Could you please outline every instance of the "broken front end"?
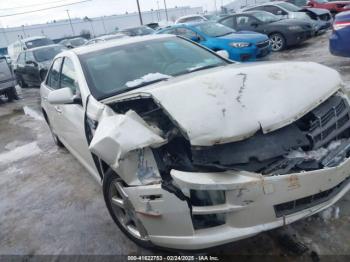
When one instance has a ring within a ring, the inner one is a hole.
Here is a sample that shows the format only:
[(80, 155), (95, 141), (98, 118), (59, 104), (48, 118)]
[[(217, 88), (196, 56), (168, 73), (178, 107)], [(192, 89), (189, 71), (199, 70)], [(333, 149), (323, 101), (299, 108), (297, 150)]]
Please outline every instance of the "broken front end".
[[(350, 108), (348, 99), (341, 92), (337, 92), (299, 119), (279, 129), (265, 134), (262, 129), (248, 138), (239, 141), (207, 146), (194, 146), (190, 143), (188, 135), (161, 105), (150, 96), (139, 96), (108, 104), (118, 118), (117, 127), (103, 128), (110, 130), (101, 134), (98, 127), (90, 147), (91, 151), (113, 168), (129, 186), (125, 190), (151, 241), (158, 246), (183, 249), (197, 249), (206, 248), (248, 237), (264, 231), (285, 225), (323, 210), (339, 200), (350, 188), (349, 170), (350, 138)], [(124, 144), (114, 142), (130, 132), (137, 132), (137, 138)], [(110, 147), (109, 153), (101, 149)]]

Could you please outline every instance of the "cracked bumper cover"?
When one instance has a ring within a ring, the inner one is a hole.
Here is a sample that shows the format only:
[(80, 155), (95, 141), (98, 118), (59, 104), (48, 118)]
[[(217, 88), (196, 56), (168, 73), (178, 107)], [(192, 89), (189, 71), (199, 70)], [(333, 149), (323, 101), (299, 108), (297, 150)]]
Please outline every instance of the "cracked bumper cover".
[[(178, 187), (186, 194), (191, 190), (225, 190), (226, 203), (214, 206), (189, 207), (188, 203), (179, 199), (173, 194), (166, 191), (159, 185), (142, 186), (127, 188), (128, 194), (137, 212), (139, 217), (146, 229), (152, 242), (157, 245), (170, 248), (183, 249), (203, 249), (246, 238), (268, 230), (288, 224), (309, 216), (329, 207), (337, 201), (350, 190), (349, 175), (350, 171), (350, 160), (348, 159), (337, 167), (295, 174), (265, 177), (257, 174), (246, 172), (202, 173), (183, 172), (172, 170), (171, 174)], [(330, 197), (304, 208), (283, 216), (277, 216), (275, 209), (277, 205), (303, 199), (332, 189), (336, 189)], [(197, 230), (193, 228), (191, 214), (204, 215), (218, 213), (226, 213), (225, 224), (220, 226)], [(148, 194), (162, 196), (152, 200), (147, 198)]]

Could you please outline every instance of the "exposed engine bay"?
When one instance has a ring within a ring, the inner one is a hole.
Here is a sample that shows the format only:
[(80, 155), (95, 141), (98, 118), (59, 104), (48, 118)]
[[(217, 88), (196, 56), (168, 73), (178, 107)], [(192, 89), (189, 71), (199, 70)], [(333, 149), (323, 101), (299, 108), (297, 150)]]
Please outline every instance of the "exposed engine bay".
[(348, 101), (341, 93), (337, 93), (300, 119), (278, 130), (265, 134), (261, 130), (249, 138), (241, 141), (210, 146), (192, 146), (187, 138), (186, 133), (182, 131), (174, 120), (151, 98), (138, 97), (131, 99), (117, 102), (110, 105), (115, 112), (124, 114), (130, 110), (134, 111), (151, 127), (161, 131), (162, 137), (168, 141), (159, 147), (152, 148), (160, 172), (167, 175), (171, 169), (195, 172), (236, 170), (260, 173), (264, 175), (279, 175), (320, 169), (339, 165), (350, 153), (350, 109)]

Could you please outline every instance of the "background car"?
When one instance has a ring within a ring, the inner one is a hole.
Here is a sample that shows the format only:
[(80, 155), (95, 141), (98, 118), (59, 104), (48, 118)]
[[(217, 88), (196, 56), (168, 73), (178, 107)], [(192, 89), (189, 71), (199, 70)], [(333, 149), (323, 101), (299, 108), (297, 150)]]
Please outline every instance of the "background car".
[(229, 53), (229, 58), (238, 61), (253, 61), (257, 59), (266, 56), (270, 53), (270, 46), (268, 37), (263, 34), (252, 32), (238, 32), (224, 25), (214, 22), (200, 22), (202, 23), (184, 24), (180, 24), (158, 31), (157, 34), (172, 34), (185, 37), (206, 47), (214, 51), (225, 50)]
[(14, 66), (14, 72), (16, 76), (18, 82), (21, 87), (34, 86), (39, 87), (41, 82), (43, 81), (46, 76), (47, 71), (54, 57), (61, 52), (67, 49), (61, 45), (50, 45), (48, 46), (40, 47), (25, 51), (20, 54)]
[(208, 21), (209, 19), (202, 15), (199, 15), (195, 14), (193, 15), (189, 15), (183, 16), (179, 18), (175, 21), (175, 24), (186, 23), (201, 22)]
[(332, 20), (330, 13), (326, 10), (314, 10), (310, 8), (305, 9), (284, 1), (277, 1), (275, 2), (270, 2), (255, 6), (251, 7), (244, 8), (243, 11), (253, 11), (257, 10), (269, 12), (283, 19), (294, 19), (303, 20), (309, 22), (316, 35), (325, 29), (330, 28)]
[(63, 45), (68, 48), (75, 48), (83, 45), (88, 41), (85, 38), (81, 37), (76, 37), (78, 38), (69, 39), (65, 39), (59, 42), (59, 44)]
[(141, 27), (136, 27), (124, 29), (120, 32), (126, 35), (131, 37), (136, 36), (140, 36), (153, 34), (155, 32), (152, 28), (145, 26), (139, 26)]
[(310, 27), (308, 22), (301, 21), (294, 19), (282, 19), (270, 13), (263, 11), (250, 11), (242, 13), (232, 15), (217, 21), (238, 31), (246, 31), (244, 30), (259, 32), (268, 35), (270, 39), (271, 47), (272, 51), (280, 51), (284, 49), (288, 46), (296, 45), (306, 40), (311, 37), (312, 31)]
[(335, 14), (340, 12), (349, 11), (350, 9), (350, 2), (348, 1), (335, 1), (331, 2), (327, 0), (308, 0), (308, 1), (307, 5), (311, 7), (327, 9), (328, 10), (332, 13)]
[(333, 31), (331, 36), (330, 37), (330, 52), (334, 55), (341, 56), (350, 57), (350, 11), (346, 11), (348, 12), (343, 12), (338, 14), (335, 16), (335, 20), (333, 26)]
[(34, 36), (36, 37), (32, 37), (21, 39), (20, 39), (9, 45), (7, 49), (8, 51), (8, 55), (10, 56), (13, 61), (17, 60), (18, 56), (22, 51), (42, 46), (45, 46), (50, 45), (55, 43), (50, 39), (45, 36)]
[(15, 99), (17, 99), (17, 93), (15, 88), (16, 82), (12, 70), (9, 65), (5, 57), (4, 56), (0, 56), (0, 95), (4, 95), (8, 98), (8, 102), (12, 102)]
[(107, 41), (119, 39), (128, 37), (128, 36), (122, 33), (118, 33), (116, 34), (106, 35), (95, 38), (90, 40), (85, 43), (85, 45), (90, 45)]

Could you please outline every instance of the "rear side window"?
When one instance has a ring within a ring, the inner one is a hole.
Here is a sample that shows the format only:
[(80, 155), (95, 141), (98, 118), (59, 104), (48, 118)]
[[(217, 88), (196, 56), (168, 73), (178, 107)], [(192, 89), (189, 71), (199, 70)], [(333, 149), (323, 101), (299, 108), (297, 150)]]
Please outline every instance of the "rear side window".
[(25, 53), (23, 52), (19, 54), (17, 61), (17, 63), (23, 65), (25, 62)]
[(234, 26), (234, 18), (232, 17), (228, 17), (230, 18), (227, 18), (221, 21), (220, 23), (231, 28), (235, 27)]
[(60, 76), (60, 71), (62, 62), (62, 58), (57, 58), (54, 62), (48, 74), (47, 78), (46, 85), (53, 89), (58, 89), (60, 88), (59, 84)]
[(63, 63), (61, 77), (61, 88), (63, 88), (67, 87), (71, 88), (74, 94), (75, 94), (77, 89), (78, 89), (78, 83), (76, 73), (73, 62), (68, 58), (65, 58)]

